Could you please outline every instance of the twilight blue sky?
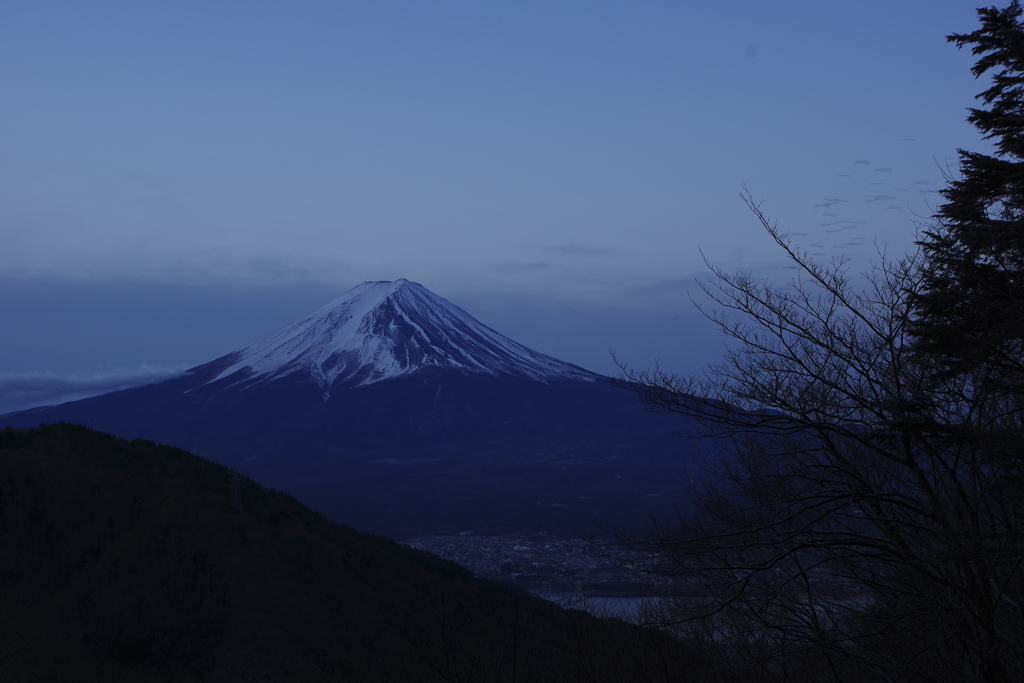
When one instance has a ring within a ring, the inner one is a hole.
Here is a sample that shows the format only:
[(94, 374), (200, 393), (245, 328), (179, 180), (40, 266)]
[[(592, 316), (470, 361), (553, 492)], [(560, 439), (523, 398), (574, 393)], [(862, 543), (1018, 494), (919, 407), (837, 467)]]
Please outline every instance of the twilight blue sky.
[(210, 360), (277, 330), (364, 280), (413, 278), (521, 343), (600, 372), (614, 373), (609, 347), (633, 366), (692, 372), (721, 355), (722, 342), (692, 308), (687, 293), (704, 270), (700, 250), (715, 264), (776, 278), (788, 277), (782, 261), (738, 196), (744, 182), (774, 218), (821, 259), (848, 255), (856, 269), (866, 265), (877, 240), (897, 254), (911, 248), (916, 222), (929, 216), (957, 148), (986, 149), (964, 115), (984, 86), (968, 73), (974, 58), (945, 42), (945, 34), (976, 29), (975, 4), (961, 0), (658, 2), (546, 2), (94, 1), (5, 0), (0, 12), (0, 411), (103, 390)]

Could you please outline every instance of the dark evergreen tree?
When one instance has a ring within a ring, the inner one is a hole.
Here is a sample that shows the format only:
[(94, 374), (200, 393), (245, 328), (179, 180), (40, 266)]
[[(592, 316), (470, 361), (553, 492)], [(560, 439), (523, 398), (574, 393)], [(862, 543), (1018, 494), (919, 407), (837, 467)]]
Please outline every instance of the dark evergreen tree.
[(942, 195), (946, 201), (935, 214), (935, 221), (920, 243), (926, 259), (922, 286), (914, 298), (915, 318), (911, 330), (918, 339), (917, 348), (952, 373), (981, 373), (989, 378), (1019, 388), (1024, 382), (1024, 206), (1024, 26), (1021, 22), (1022, 6), (1015, 0), (1006, 9), (979, 8), (981, 27), (970, 34), (953, 34), (946, 38), (961, 48), (971, 44), (973, 54), (980, 56), (972, 70), (976, 78), (995, 68), (991, 87), (977, 96), (988, 108), (971, 109), (967, 120), (995, 144), (995, 155), (959, 150), (960, 179), (951, 178)]

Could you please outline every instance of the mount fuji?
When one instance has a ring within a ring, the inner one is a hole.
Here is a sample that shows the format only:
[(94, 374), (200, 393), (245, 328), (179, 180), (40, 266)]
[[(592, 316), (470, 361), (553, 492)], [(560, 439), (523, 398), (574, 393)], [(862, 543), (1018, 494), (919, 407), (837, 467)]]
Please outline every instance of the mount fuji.
[(461, 309), (414, 282), (402, 279), (391, 282), (366, 282), (281, 332), (210, 364), (230, 364), (211, 381), (232, 377), (247, 385), (268, 382), (297, 372), (306, 375), (322, 389), (326, 401), (333, 386), (361, 386), (417, 373), (428, 368), (457, 370), (469, 374), (521, 376), (543, 382), (566, 378), (593, 382), (598, 376), (583, 369), (533, 351), (490, 329)]
[(690, 482), (697, 443), (674, 435), (688, 426), (675, 416), (651, 413), (610, 379), (527, 348), (489, 328), (458, 307), (416, 283), (404, 280), (364, 283), (280, 332), (163, 382), (62, 404), (0, 416), (0, 426), (25, 427), (60, 421), (78, 423), (126, 438), (140, 438), (176, 445), (236, 469), (263, 484), (286, 490), (336, 521), (397, 538), (472, 529), (479, 533), (539, 530), (561, 533), (592, 533), (595, 522), (613, 525), (643, 523), (650, 512), (667, 511), (673, 497)]

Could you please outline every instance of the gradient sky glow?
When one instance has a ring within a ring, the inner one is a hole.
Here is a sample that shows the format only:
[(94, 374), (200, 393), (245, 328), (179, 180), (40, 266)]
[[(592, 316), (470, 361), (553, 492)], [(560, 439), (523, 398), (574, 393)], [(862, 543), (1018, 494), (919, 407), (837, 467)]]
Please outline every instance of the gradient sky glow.
[(64, 2), (8, 0), (0, 8), (0, 346), (0, 393), (42, 377), (51, 384), (130, 376), (202, 363), (275, 331), (365, 280), (412, 278), (523, 344), (600, 372), (614, 373), (609, 346), (632, 365), (691, 372), (720, 355), (721, 343), (693, 310), (686, 294), (704, 268), (700, 250), (715, 264), (781, 278), (789, 272), (737, 195), (744, 183), (794, 238), (825, 260), (844, 253), (862, 268), (879, 240), (898, 253), (911, 248), (916, 221), (928, 217), (957, 148), (987, 149), (963, 118), (984, 85), (968, 73), (974, 58), (945, 42), (945, 35), (977, 28), (974, 4), (963, 0), (707, 2), (149, 2)]

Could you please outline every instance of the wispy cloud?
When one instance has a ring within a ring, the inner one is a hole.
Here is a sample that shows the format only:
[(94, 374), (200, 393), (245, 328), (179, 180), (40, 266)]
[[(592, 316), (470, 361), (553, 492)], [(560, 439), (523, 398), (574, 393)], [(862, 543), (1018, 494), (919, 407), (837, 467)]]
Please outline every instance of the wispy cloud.
[(142, 364), (135, 368), (107, 368), (94, 373), (63, 376), (39, 372), (20, 374), (0, 373), (0, 415), (36, 407), (53, 405), (119, 390), (155, 383), (181, 374), (186, 367), (164, 367)]
[(609, 256), (615, 254), (612, 249), (593, 247), (577, 244), (564, 244), (548, 247), (547, 251), (561, 256), (578, 257)]
[(533, 273), (549, 269), (549, 264), (542, 262), (527, 263), (519, 262), (505, 262), (496, 264), (495, 269), (500, 272), (509, 273)]

